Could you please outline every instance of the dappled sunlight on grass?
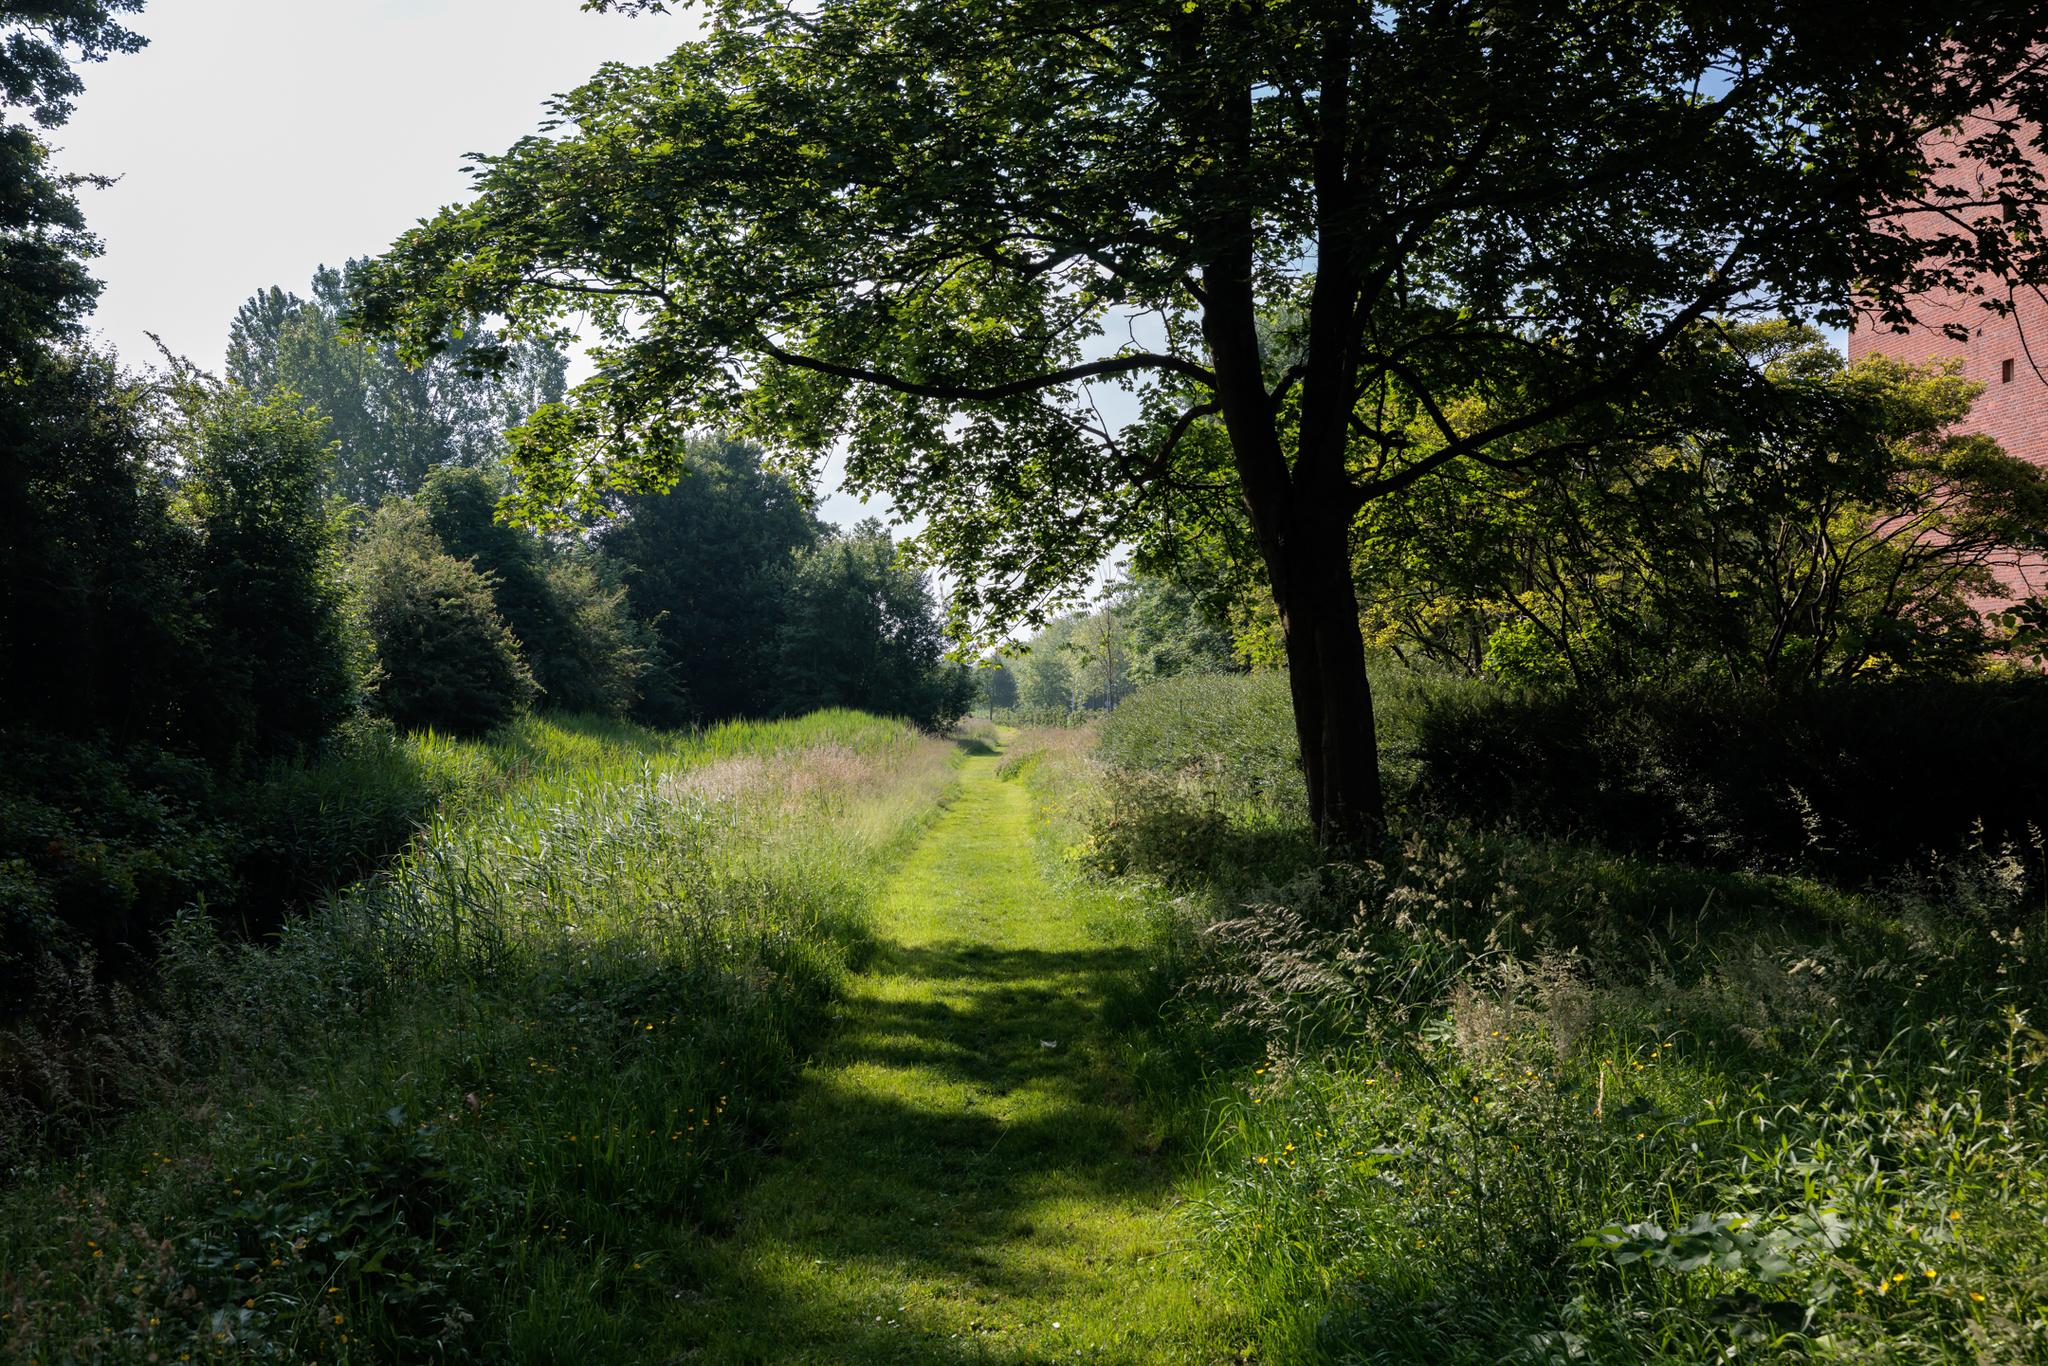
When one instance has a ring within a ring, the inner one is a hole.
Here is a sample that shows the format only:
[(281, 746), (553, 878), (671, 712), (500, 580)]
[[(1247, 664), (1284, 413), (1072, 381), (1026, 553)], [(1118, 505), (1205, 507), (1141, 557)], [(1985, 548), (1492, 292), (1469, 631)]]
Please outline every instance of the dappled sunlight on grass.
[(832, 1043), (791, 1106), (785, 1154), (744, 1204), (736, 1242), (706, 1255), (677, 1331), (709, 1361), (851, 1361), (1230, 1360), (1229, 1314), (1202, 1292), (1173, 1233), (1171, 1172), (1145, 1146), (1109, 1052), (1103, 1009), (1142, 965), (1137, 945), (1106, 936), (1100, 909), (1048, 883), (1034, 852), (1034, 802), (1019, 784), (999, 780), (992, 756), (970, 757), (962, 795), (889, 886), (877, 924), (877, 954), (845, 1007)]

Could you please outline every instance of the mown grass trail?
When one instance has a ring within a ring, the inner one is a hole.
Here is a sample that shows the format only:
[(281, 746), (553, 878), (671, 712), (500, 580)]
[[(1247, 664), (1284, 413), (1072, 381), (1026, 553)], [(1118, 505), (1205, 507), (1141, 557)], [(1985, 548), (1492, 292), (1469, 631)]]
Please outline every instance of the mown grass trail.
[(748, 1198), (738, 1231), (712, 1254), (701, 1292), (678, 1303), (692, 1359), (740, 1362), (1027, 1362), (1050, 1361), (1213, 1362), (1233, 1359), (1228, 1309), (1204, 1287), (1179, 1246), (1166, 1164), (1144, 1153), (1118, 1100), (1119, 1079), (1101, 1035), (1100, 1006), (1140, 950), (1082, 898), (1064, 897), (1044, 876), (1035, 854), (1033, 801), (1023, 783), (1003, 780), (992, 752), (966, 758), (959, 796), (896, 875), (878, 909), (880, 948), (793, 1106), (786, 1149)]

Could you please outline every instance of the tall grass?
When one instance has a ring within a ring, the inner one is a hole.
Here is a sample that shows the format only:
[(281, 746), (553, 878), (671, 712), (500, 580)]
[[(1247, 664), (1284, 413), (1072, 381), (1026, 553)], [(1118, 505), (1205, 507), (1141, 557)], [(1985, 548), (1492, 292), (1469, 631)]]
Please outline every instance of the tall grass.
[(2048, 1359), (2048, 1034), (2048, 907), (2013, 852), (1981, 848), (1872, 887), (1696, 868), (1524, 836), (1409, 820), (1404, 842), (1369, 864), (1328, 865), (1310, 855), (1289, 798), (1267, 799), (1243, 775), (1274, 772), (1271, 728), (1231, 729), (1227, 705), (1188, 705), (1206, 684), (1182, 691), (1128, 701), (1103, 731), (1102, 767), (1036, 775), (1083, 864), (1150, 892), (1172, 978), (1154, 984), (1151, 1010), (1133, 1012), (1132, 1061), (1188, 1159), (1189, 1222), (1228, 1285), (1257, 1309), (1267, 1359), (1363, 1362), (1819, 1360), (2022, 1362)]
[[(833, 711), (795, 721), (727, 726), (682, 739), (620, 727), (524, 722), (489, 743), (486, 761), (510, 788), (439, 813), (394, 868), (341, 894), (263, 947), (222, 944), (202, 916), (187, 916), (166, 944), (155, 983), (99, 1026), (91, 1073), (105, 1081), (15, 1112), (14, 1185), (0, 1200), (0, 1319), (10, 1360), (639, 1360), (659, 1356), (652, 1324), (691, 1285), (693, 1250), (729, 1218), (732, 1195), (775, 1132), (774, 1110), (863, 940), (864, 912), (877, 872), (934, 812), (952, 780), (953, 748), (876, 718)], [(477, 747), (427, 741), (428, 763), (471, 764)], [(144, 1112), (113, 1124), (96, 1117), (115, 1091)], [(17, 1033), (13, 1055), (31, 1060), (60, 1041)]]

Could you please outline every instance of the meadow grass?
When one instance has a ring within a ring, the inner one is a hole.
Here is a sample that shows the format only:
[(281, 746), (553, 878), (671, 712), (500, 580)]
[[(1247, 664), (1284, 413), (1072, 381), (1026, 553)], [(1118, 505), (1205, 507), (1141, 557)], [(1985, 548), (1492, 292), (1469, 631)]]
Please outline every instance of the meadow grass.
[(1071, 746), (1066, 733), (1036, 737), (966, 736), (961, 795), (889, 883), (876, 908), (876, 956), (840, 1008), (831, 1039), (789, 1107), (782, 1156), (743, 1201), (739, 1231), (731, 1243), (707, 1248), (687, 1299), (676, 1307), (673, 1342), (692, 1359), (727, 1362), (1204, 1362), (1233, 1360), (1239, 1338), (1228, 1298), (1211, 1293), (1188, 1258), (1169, 1167), (1129, 1095), (1106, 1021), (1143, 966), (1143, 929), (1110, 894), (1055, 882), (1037, 844), (1038, 802), (1017, 778), (1043, 746)]
[(1190, 746), (1234, 744), (1227, 724), (1183, 735), (1179, 719), (1199, 687), (1126, 702), (1103, 737), (1111, 767), (1072, 751), (1026, 775), (1055, 807), (1051, 828), (1077, 863), (1152, 905), (1152, 1012), (1137, 1012), (1123, 1055), (1183, 1156), (1188, 1219), (1221, 1282), (1247, 1306), (1260, 1360), (1362, 1362), (1819, 1360), (1902, 1362), (2030, 1362), (2048, 1359), (2048, 1040), (2040, 1029), (2048, 981), (2048, 910), (2021, 857), (1985, 850), (1914, 877), (1860, 888), (1663, 863), (1523, 836), (1417, 823), (1375, 860), (1347, 866), (1313, 859), (1285, 802), (1262, 802), (1246, 777), (1271, 773), (1269, 737), (1249, 729), (1242, 754), (1199, 755)]
[[(772, 1131), (774, 1110), (869, 938), (867, 915), (881, 876), (932, 818), (954, 782), (954, 748), (893, 723), (845, 712), (668, 737), (620, 726), (523, 721), (481, 747), (420, 739), (416, 759), (439, 770), (480, 768), (390, 870), (337, 896), (260, 947), (222, 944), (203, 915), (186, 916), (166, 942), (155, 981), (99, 1025), (100, 1038), (65, 1040), (138, 1109), (124, 1118), (71, 1115), (69, 1148), (17, 1144), (12, 1185), (0, 1198), (0, 1334), (9, 1360), (660, 1360), (680, 1274), (723, 1231)], [(54, 1047), (52, 1039), (16, 1038), (17, 1052)]]

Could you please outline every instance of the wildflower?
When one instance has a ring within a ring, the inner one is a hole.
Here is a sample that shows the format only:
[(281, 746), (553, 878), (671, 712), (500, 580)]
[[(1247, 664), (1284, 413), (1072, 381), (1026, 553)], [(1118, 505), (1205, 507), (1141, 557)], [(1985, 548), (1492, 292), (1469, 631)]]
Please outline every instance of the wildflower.
[(1970, 1296), (1971, 1300), (1975, 1302), (1981, 1303), (1985, 1301), (1985, 1296), (1979, 1292), (1971, 1291)]

